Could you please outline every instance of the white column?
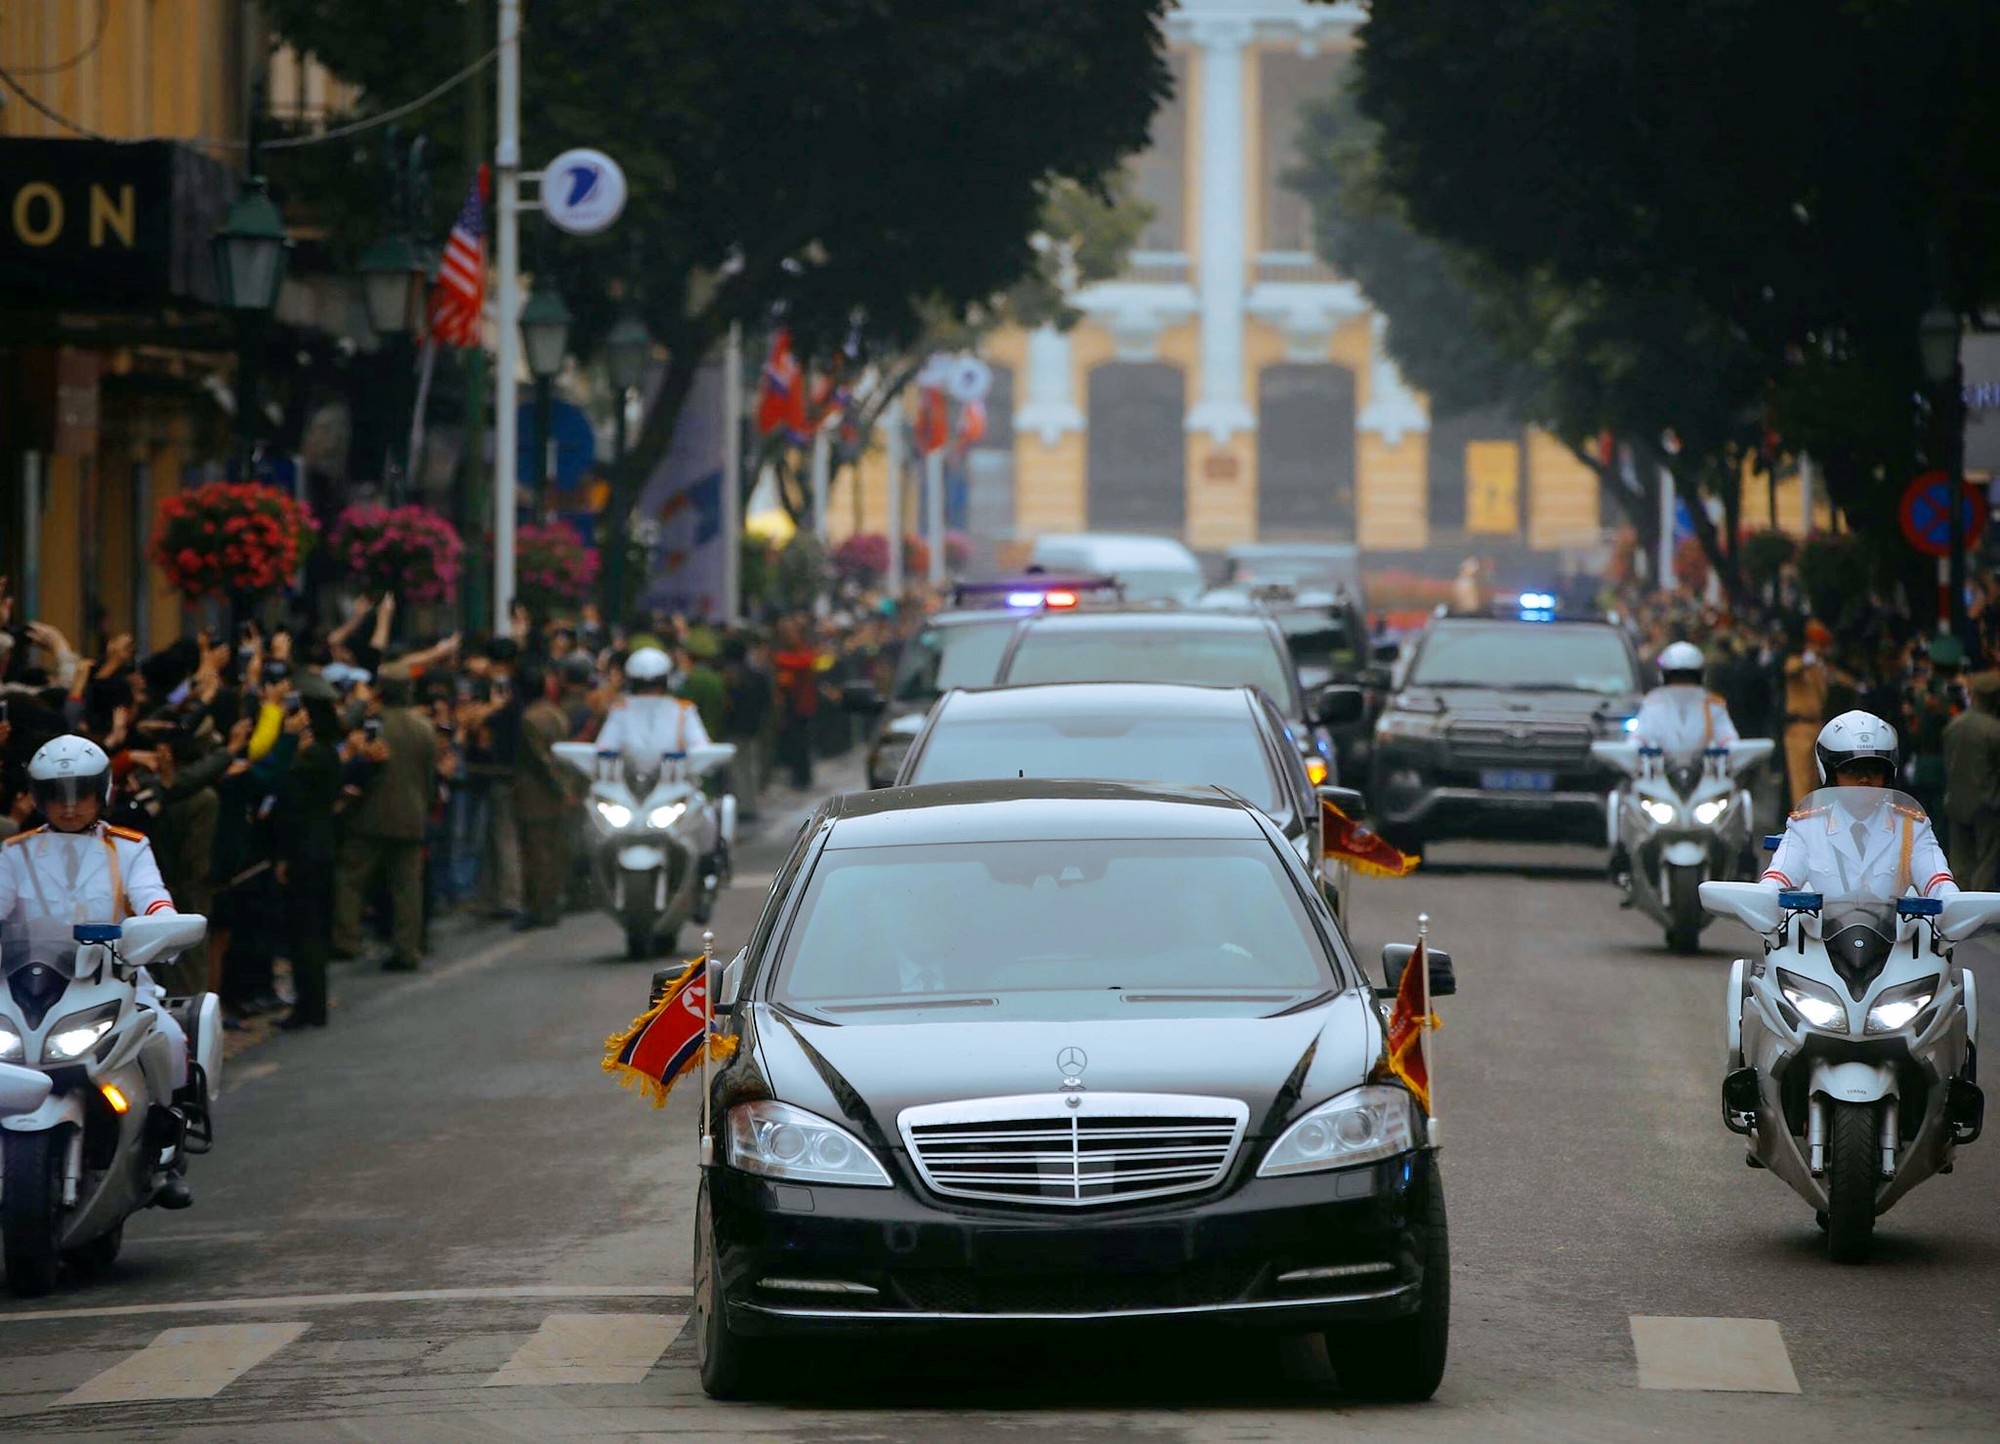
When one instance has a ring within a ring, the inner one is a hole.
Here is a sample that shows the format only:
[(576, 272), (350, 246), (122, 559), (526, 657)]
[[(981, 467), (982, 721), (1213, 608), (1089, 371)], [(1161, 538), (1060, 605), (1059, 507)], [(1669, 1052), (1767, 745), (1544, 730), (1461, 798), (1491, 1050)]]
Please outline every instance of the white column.
[(519, 352), (519, 227), (520, 0), (500, 0), (495, 178), (497, 197), (497, 348), (495, 376), (493, 511), (493, 635), (507, 636), (516, 580), (515, 533), (518, 447), (516, 387)]
[(1062, 434), (1083, 430), (1084, 416), (1074, 400), (1069, 337), (1049, 322), (1029, 334), (1026, 354), (1025, 399), (1015, 412), (1016, 431), (1038, 433), (1044, 445), (1053, 447)]
[(933, 585), (941, 585), (945, 577), (945, 560), (944, 556), (946, 529), (944, 523), (945, 497), (945, 451), (941, 449), (928, 454), (925, 459), (926, 544), (929, 552), (927, 579)]
[(1201, 48), (1200, 127), (1199, 270), (1201, 393), (1186, 421), (1189, 431), (1207, 431), (1219, 442), (1235, 432), (1255, 430), (1255, 414), (1244, 398), (1243, 369), (1246, 278), (1246, 211), (1249, 190), (1245, 168), (1245, 77), (1250, 26), (1239, 20), (1222, 18), (1199, 21), (1191, 33)]
[(881, 424), (884, 428), (886, 460), (886, 511), (885, 532), (888, 545), (888, 556), (886, 585), (889, 595), (900, 600), (905, 582), (903, 536), (903, 474), (905, 465), (903, 400), (899, 394), (881, 413)]
[[(742, 540), (742, 429), (744, 412), (742, 390), (742, 334), (740, 322), (731, 324), (724, 355), (724, 472), (721, 502), (723, 555), (722, 620), (733, 625), (741, 616), (740, 575)], [(606, 618), (607, 625), (619, 619)]]

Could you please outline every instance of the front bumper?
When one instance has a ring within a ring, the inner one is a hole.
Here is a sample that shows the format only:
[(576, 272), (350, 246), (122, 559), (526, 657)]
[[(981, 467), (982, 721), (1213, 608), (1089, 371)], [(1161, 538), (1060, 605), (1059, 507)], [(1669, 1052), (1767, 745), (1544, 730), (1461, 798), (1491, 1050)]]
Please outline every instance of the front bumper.
[(1138, 1321), (1208, 1321), (1298, 1329), (1405, 1316), (1417, 1309), (1430, 1221), (1423, 1207), (1433, 1155), (1420, 1151), (1359, 1168), (1291, 1178), (1244, 1180), (1218, 1193), (1105, 1212), (948, 1205), (907, 1191), (776, 1184), (719, 1166), (709, 1170), (720, 1280), (732, 1329), (748, 1334), (906, 1327)]

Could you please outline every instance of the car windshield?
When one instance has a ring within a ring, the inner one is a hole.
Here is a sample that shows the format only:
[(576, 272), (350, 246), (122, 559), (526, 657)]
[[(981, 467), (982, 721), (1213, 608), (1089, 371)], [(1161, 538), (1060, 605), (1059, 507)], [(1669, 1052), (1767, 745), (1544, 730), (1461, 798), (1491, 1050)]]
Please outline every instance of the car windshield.
[(955, 721), (949, 711), (937, 721), (905, 782), (930, 783), (1013, 777), (1101, 779), (1211, 784), (1228, 788), (1268, 814), (1280, 811), (1277, 786), (1259, 735), (1246, 710), (1235, 718), (1098, 714)]
[(1638, 689), (1631, 657), (1620, 635), (1609, 627), (1525, 623), (1439, 627), (1424, 639), (1407, 683), (1419, 686), (1562, 690), (1618, 695)]
[(879, 1004), (884, 1022), (920, 1020), (954, 999), (1011, 1001), (1010, 1016), (1072, 1017), (1097, 1012), (1108, 995), (1134, 1002), (1157, 990), (1317, 992), (1333, 984), (1323, 944), (1279, 856), (1260, 839), (1114, 839), (1094, 838), (831, 849), (821, 855), (787, 938), (773, 993), (778, 1001), (804, 1008)]
[(978, 687), (993, 684), (1015, 620), (1010, 617), (997, 617), (992, 620), (924, 628), (904, 646), (898, 665), (892, 693), (897, 701), (930, 702), (954, 687)]
[(1347, 584), (1356, 580), (1356, 568), (1353, 560), (1321, 554), (1298, 554), (1276, 553), (1231, 558), (1229, 580), (1240, 583), (1298, 586)]
[(1182, 602), (1193, 600), (1202, 590), (1201, 574), (1175, 569), (1158, 570), (1119, 568), (1114, 572), (1129, 599), (1146, 601), (1167, 600)]
[(1912, 797), (1889, 788), (1835, 786), (1809, 793), (1791, 813), (1786, 830), (1806, 837), (1809, 876), (1797, 880), (1800, 890), (1823, 895), (1822, 926), (1827, 934), (1854, 923), (1868, 923), (1892, 938), (1897, 933), (1895, 902), (1929, 879), (1910, 876), (1909, 848), (1927, 821), (1924, 807)]
[(1231, 630), (1160, 627), (1085, 627), (1061, 622), (1031, 627), (1021, 639), (1003, 679), (1010, 684), (1062, 682), (1174, 682), (1216, 686), (1254, 686), (1262, 689), (1282, 707), (1291, 708), (1295, 691), (1289, 659), (1275, 646), (1261, 626)]

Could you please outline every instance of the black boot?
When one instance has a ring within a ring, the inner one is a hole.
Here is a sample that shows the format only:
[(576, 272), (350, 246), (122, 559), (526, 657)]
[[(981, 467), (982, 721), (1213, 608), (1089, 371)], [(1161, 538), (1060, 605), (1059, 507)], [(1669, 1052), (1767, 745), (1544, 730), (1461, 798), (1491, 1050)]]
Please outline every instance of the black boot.
[(180, 1166), (176, 1165), (166, 1170), (155, 1190), (152, 1202), (154, 1206), (177, 1211), (190, 1207), (193, 1202), (193, 1196)]

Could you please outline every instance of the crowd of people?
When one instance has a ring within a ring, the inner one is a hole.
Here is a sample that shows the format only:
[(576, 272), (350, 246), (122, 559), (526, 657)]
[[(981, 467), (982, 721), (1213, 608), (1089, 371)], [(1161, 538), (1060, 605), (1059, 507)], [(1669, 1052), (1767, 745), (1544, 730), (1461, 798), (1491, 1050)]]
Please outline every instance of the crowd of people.
[[(130, 634), (101, 635), (82, 647), (44, 621), (19, 617), (0, 578), (0, 838), (35, 821), (26, 763), (52, 737), (78, 733), (109, 753), (115, 786), (106, 821), (147, 835), (177, 907), (211, 918), (206, 957), (183, 957), (162, 980), (170, 994), (207, 988), (220, 994), (230, 1026), (279, 1012), (287, 1029), (327, 1023), (327, 962), (356, 957), (395, 971), (421, 967), (435, 920), (451, 914), (544, 927), (584, 891), (573, 876), (540, 876), (536, 837), (575, 820), (585, 784), (550, 759), (549, 740), (593, 740), (623, 696), (626, 658), (648, 646), (671, 658), (670, 688), (697, 708), (709, 735), (739, 749), (728, 783), (747, 822), (769, 786), (812, 787), (815, 759), (841, 754), (855, 744), (857, 721), (838, 702), (845, 681), (864, 677), (886, 692), (900, 636), (925, 610), (877, 603), (824, 617), (796, 613), (734, 627), (651, 613), (608, 627), (593, 608), (541, 621), (517, 606), (508, 635), (414, 637), (393, 596), (356, 599), (334, 626), (240, 624), (231, 635), (199, 633), (143, 655)], [(280, 997), (278, 960), (290, 965), (289, 1012)]]

